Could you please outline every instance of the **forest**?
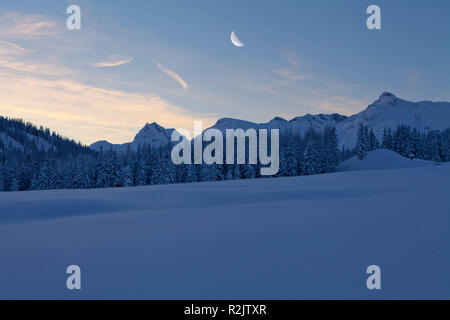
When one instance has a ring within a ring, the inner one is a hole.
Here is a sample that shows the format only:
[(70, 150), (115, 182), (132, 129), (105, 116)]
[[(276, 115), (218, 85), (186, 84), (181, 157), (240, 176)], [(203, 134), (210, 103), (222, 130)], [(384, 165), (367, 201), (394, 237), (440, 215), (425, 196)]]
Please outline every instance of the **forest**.
[[(175, 165), (171, 160), (172, 143), (157, 147), (142, 144), (137, 150), (128, 150), (124, 152), (117, 152), (110, 150), (99, 152), (42, 127), (38, 128), (30, 123), (26, 123), (19, 119), (11, 119), (0, 117), (0, 191), (15, 191), (65, 189), (109, 188), (206, 181), (261, 178), (260, 172), (261, 164), (211, 164), (185, 164)], [(362, 159), (372, 150), (383, 148), (392, 150), (406, 157), (423, 159), (438, 162), (450, 161), (450, 128), (442, 132), (436, 131), (422, 133), (408, 126), (399, 126), (394, 130), (388, 129), (384, 131), (382, 141), (378, 141), (373, 131), (369, 128), (361, 125), (358, 131), (357, 143), (353, 149), (344, 148), (340, 150), (336, 129), (332, 127), (327, 128), (322, 132), (309, 131), (303, 136), (287, 132), (280, 132), (279, 171), (274, 177), (322, 174), (334, 172), (340, 162), (354, 156)]]

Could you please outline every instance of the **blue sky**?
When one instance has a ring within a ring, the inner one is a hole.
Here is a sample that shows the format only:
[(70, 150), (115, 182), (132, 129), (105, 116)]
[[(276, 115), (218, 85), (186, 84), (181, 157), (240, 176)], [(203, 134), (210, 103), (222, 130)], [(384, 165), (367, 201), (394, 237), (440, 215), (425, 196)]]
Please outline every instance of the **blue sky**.
[[(205, 126), (224, 116), (256, 121), (267, 121), (278, 115), (288, 119), (308, 113), (333, 113), (352, 114), (360, 111), (385, 91), (390, 91), (403, 98), (411, 100), (450, 100), (450, 1), (443, 0), (362, 1), (358, 0), (320, 1), (213, 0), (115, 1), (98, 0), (46, 1), (18, 0), (0, 4), (0, 115), (18, 117), (46, 126), (87, 144), (104, 138), (117, 143), (131, 140), (138, 129), (146, 123), (155, 121), (167, 127), (191, 127), (194, 119), (204, 119)], [(69, 4), (78, 4), (82, 10), (81, 30), (71, 31), (65, 27), (66, 9)], [(381, 6), (382, 30), (369, 31), (366, 27), (366, 9), (371, 3)], [(230, 33), (234, 30), (245, 45), (242, 49), (230, 43)]]

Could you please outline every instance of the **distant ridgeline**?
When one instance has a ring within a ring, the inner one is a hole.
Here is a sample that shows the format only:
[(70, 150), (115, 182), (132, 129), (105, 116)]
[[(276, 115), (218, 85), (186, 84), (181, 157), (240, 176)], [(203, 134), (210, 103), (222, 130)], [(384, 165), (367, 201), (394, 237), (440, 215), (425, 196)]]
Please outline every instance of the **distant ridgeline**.
[[(49, 129), (39, 128), (19, 120), (8, 119), (0, 117), (0, 191), (7, 191), (125, 187), (188, 182), (259, 178), (259, 165), (173, 165), (170, 155), (172, 144), (154, 146), (144, 145), (135, 150), (129, 150), (125, 152), (111, 151), (99, 152), (53, 133)], [(280, 138), (280, 168), (277, 176), (293, 176), (332, 173), (340, 162), (355, 155), (362, 158), (370, 151), (379, 148), (387, 148), (406, 156), (435, 161), (450, 161), (450, 130), (421, 133), (407, 126), (400, 126), (395, 130), (385, 130), (382, 141), (378, 141), (372, 130), (362, 124), (359, 129), (355, 148), (349, 149), (345, 147), (340, 150), (335, 128), (329, 127), (322, 132), (316, 132), (311, 129), (303, 136), (294, 133), (281, 133)]]

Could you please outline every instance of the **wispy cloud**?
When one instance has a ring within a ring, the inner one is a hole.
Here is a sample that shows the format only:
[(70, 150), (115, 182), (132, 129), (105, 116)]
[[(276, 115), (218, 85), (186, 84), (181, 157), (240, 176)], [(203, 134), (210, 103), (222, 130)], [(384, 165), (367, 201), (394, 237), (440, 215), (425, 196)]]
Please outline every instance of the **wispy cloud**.
[(104, 67), (115, 67), (123, 65), (129, 63), (133, 60), (133, 57), (127, 57), (119, 55), (110, 55), (103, 61), (93, 63), (90, 65), (97, 68)]
[(28, 37), (45, 36), (53, 34), (56, 30), (57, 22), (43, 15), (27, 15), (16, 13), (7, 12), (0, 16), (0, 35), (5, 36), (26, 36)]
[(9, 42), (0, 40), (0, 56), (17, 55), (21, 55), (27, 52), (27, 50), (21, 46), (14, 43)]
[(290, 49), (283, 49), (281, 53), (282, 58), (291, 64), (292, 67), (296, 68), (298, 67), (300, 63), (300, 59), (298, 55), (294, 50)]
[(163, 72), (170, 76), (173, 79), (179, 83), (183, 88), (185, 90), (188, 88), (188, 84), (176, 73), (175, 72), (165, 68), (159, 63), (157, 63), (158, 68)]
[[(352, 94), (353, 90), (345, 87), (345, 83), (340, 82), (336, 83), (330, 80), (326, 81), (315, 75), (313, 81), (304, 82), (300, 85), (290, 80), (259, 77), (243, 76), (240, 80), (235, 82), (235, 86), (246, 91), (256, 92), (261, 99), (255, 104), (246, 104), (246, 111), (255, 110), (255, 116), (248, 118), (253, 119), (259, 116), (266, 115), (266, 117), (281, 116), (288, 119), (308, 113), (314, 114), (323, 113), (338, 113), (348, 115), (361, 111), (367, 103)], [(274, 114), (273, 106), (282, 106), (282, 108), (277, 108)]]
[(363, 109), (364, 103), (362, 101), (350, 98), (339, 96), (335, 96), (326, 99), (320, 103), (320, 108), (327, 112), (335, 112), (346, 115), (350, 115), (360, 111)]
[(298, 74), (290, 70), (284, 69), (277, 69), (273, 70), (273, 72), (278, 75), (291, 80), (303, 80), (309, 78), (311, 77), (308, 75), (304, 75)]
[(65, 75), (73, 72), (68, 68), (54, 64), (55, 63), (48, 63), (40, 61), (36, 61), (27, 57), (30, 51), (17, 44), (10, 42), (0, 40), (0, 67), (5, 68), (16, 71), (30, 73), (45, 75)]
[(289, 80), (302, 80), (306, 79), (311, 78), (311, 75), (305, 74), (303, 72), (299, 72), (300, 66), (300, 58), (294, 50), (290, 49), (284, 49), (281, 54), (282, 59), (288, 63), (289, 67), (277, 68), (272, 71), (277, 75)]
[(22, 62), (10, 60), (3, 59), (2, 60), (0, 56), (0, 67), (6, 68), (17, 71), (45, 75), (67, 75), (73, 73), (70, 69), (65, 67), (47, 63), (37, 62), (32, 61)]

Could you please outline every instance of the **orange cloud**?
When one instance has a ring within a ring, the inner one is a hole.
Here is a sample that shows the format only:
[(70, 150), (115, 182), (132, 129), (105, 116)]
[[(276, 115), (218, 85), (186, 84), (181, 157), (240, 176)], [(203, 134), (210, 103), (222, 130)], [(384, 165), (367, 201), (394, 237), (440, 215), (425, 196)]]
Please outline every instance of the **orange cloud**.
[(320, 103), (320, 107), (324, 110), (328, 112), (336, 112), (345, 115), (350, 115), (360, 111), (365, 104), (361, 101), (345, 97), (336, 96), (327, 99)]
[(103, 61), (95, 63), (92, 64), (93, 67), (115, 67), (123, 65), (129, 63), (133, 60), (133, 57), (126, 57), (118, 55), (112, 55), (108, 57)]
[(53, 34), (56, 30), (57, 22), (52, 20), (49, 20), (48, 17), (41, 15), (29, 15), (9, 12), (3, 14), (0, 18), (0, 35), (7, 36), (25, 36), (29, 37), (44, 36)]

